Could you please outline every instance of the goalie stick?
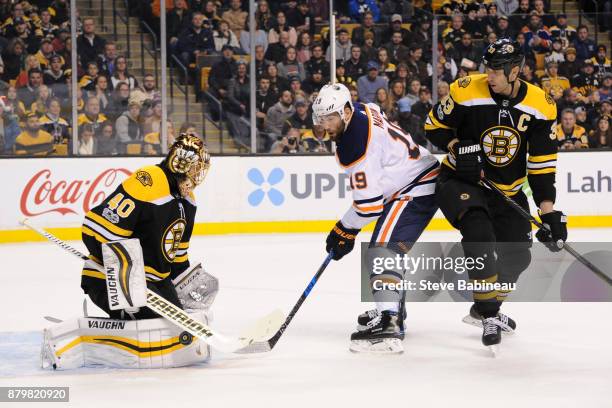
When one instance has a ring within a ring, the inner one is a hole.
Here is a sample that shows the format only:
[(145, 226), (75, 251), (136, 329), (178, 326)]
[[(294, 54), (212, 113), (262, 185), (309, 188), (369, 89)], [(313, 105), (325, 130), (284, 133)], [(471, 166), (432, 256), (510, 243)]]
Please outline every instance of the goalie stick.
[(237, 351), (237, 353), (246, 354), (268, 352), (272, 350), (292, 320), (295, 315), (314, 287), (333, 257), (333, 251), (330, 252), (314, 276), (311, 280), (283, 323), (275, 334), (270, 339), (263, 341), (256, 341), (245, 347)]
[[(549, 229), (540, 222), (511, 198), (508, 196), (489, 180), (486, 178), (482, 178), (482, 182), (500, 196), (513, 208), (517, 211), (525, 218), (535, 225), (536, 227), (548, 230)], [(592, 263), (585, 258), (583, 256), (567, 243), (563, 243), (562, 248), (573, 256), (596, 275), (609, 285), (612, 285), (612, 279)]]
[[(202, 323), (192, 318), (184, 311), (151, 290), (147, 289), (147, 306), (170, 322), (213, 347), (224, 352), (235, 352), (255, 342), (270, 338), (271, 334), (280, 326), (284, 316), (280, 310), (276, 310), (259, 320), (248, 330), (236, 339), (230, 338), (222, 334)], [(103, 267), (52, 234), (31, 224), (27, 218), (20, 223), (29, 228), (73, 255), (85, 261), (86, 265), (103, 273), (105, 272)]]

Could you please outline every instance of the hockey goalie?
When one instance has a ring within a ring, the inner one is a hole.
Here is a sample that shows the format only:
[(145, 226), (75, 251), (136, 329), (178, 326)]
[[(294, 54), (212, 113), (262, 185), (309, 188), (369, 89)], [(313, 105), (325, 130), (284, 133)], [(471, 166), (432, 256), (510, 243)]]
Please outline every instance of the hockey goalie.
[(210, 357), (209, 346), (146, 308), (147, 300), (147, 288), (187, 312), (194, 319), (207, 325), (210, 307), (218, 290), (218, 280), (203, 270), (200, 264), (190, 265), (188, 257), (189, 242), (193, 230), (196, 208), (193, 190), (204, 181), (210, 165), (210, 157), (204, 143), (193, 134), (181, 134), (171, 147), (168, 156), (158, 165), (143, 167), (136, 171), (100, 204), (87, 213), (82, 228), (82, 237), (90, 255), (82, 271), (81, 288), (93, 303), (109, 315), (104, 317), (89, 317), (85, 309), (85, 317), (72, 321), (60, 322), (45, 330), (41, 355), (43, 368), (68, 369), (86, 366), (99, 366), (123, 368), (163, 368), (185, 366), (207, 361)]

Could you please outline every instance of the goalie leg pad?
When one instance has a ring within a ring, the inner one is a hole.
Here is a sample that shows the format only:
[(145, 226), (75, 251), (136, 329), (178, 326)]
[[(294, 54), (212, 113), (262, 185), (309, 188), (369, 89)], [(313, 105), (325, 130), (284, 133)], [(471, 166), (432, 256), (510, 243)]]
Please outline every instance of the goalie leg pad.
[[(152, 319), (128, 321), (99, 318), (80, 318), (75, 320), (61, 323), (45, 329), (41, 353), (41, 364), (43, 368), (70, 369), (99, 366), (117, 368), (167, 368), (188, 366), (209, 361), (211, 353), (209, 346), (190, 334), (181, 330), (164, 319)], [(208, 323), (206, 313), (198, 312), (189, 315), (200, 322)]]
[(134, 313), (138, 311), (138, 308), (146, 306), (147, 301), (146, 290), (147, 288), (144, 267), (143, 255), (139, 240), (135, 239), (130, 239), (110, 242), (102, 244), (102, 250), (104, 267), (106, 274), (106, 281), (108, 297), (108, 305), (111, 310), (125, 309), (130, 312)]

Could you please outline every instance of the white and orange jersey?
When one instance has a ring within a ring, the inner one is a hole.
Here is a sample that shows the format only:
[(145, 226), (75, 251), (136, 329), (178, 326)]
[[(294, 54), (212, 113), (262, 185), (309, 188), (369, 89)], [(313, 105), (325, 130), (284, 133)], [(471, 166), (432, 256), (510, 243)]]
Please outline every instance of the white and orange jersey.
[(439, 170), (439, 162), (429, 151), (415, 143), (410, 136), (398, 126), (388, 122), (377, 105), (356, 103), (354, 113), (344, 133), (337, 144), (336, 157), (339, 164), (349, 175), (353, 198), (352, 206), (343, 217), (341, 221), (345, 227), (360, 229), (381, 215), (386, 204), (398, 199), (409, 196), (413, 197), (434, 194), (435, 183)]

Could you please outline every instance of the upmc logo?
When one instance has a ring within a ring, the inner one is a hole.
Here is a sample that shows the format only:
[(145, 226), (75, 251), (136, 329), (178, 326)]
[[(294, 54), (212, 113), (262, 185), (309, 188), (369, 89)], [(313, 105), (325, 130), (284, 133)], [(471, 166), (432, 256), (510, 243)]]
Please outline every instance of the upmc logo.
[(292, 197), (300, 200), (312, 198), (317, 199), (321, 199), (326, 195), (332, 195), (336, 198), (341, 199), (345, 198), (350, 190), (349, 185), (349, 176), (343, 173), (338, 174), (320, 173), (301, 173), (303, 174), (291, 173), (288, 178), (289, 186), (288, 192), (286, 186), (286, 174), (282, 169), (277, 167), (268, 172), (263, 172), (257, 168), (251, 168), (247, 174), (247, 178), (255, 187), (248, 196), (247, 200), (251, 206), (256, 207), (268, 200), (274, 206), (282, 206), (288, 197)]
[(33, 175), (24, 188), (20, 200), (20, 209), (22, 214), (26, 216), (35, 216), (48, 213), (56, 212), (62, 215), (76, 214), (82, 210), (85, 213), (105, 199), (107, 193), (112, 192), (116, 186), (132, 173), (128, 170), (123, 168), (109, 168), (92, 179), (70, 179), (54, 178), (50, 169), (44, 169)]

